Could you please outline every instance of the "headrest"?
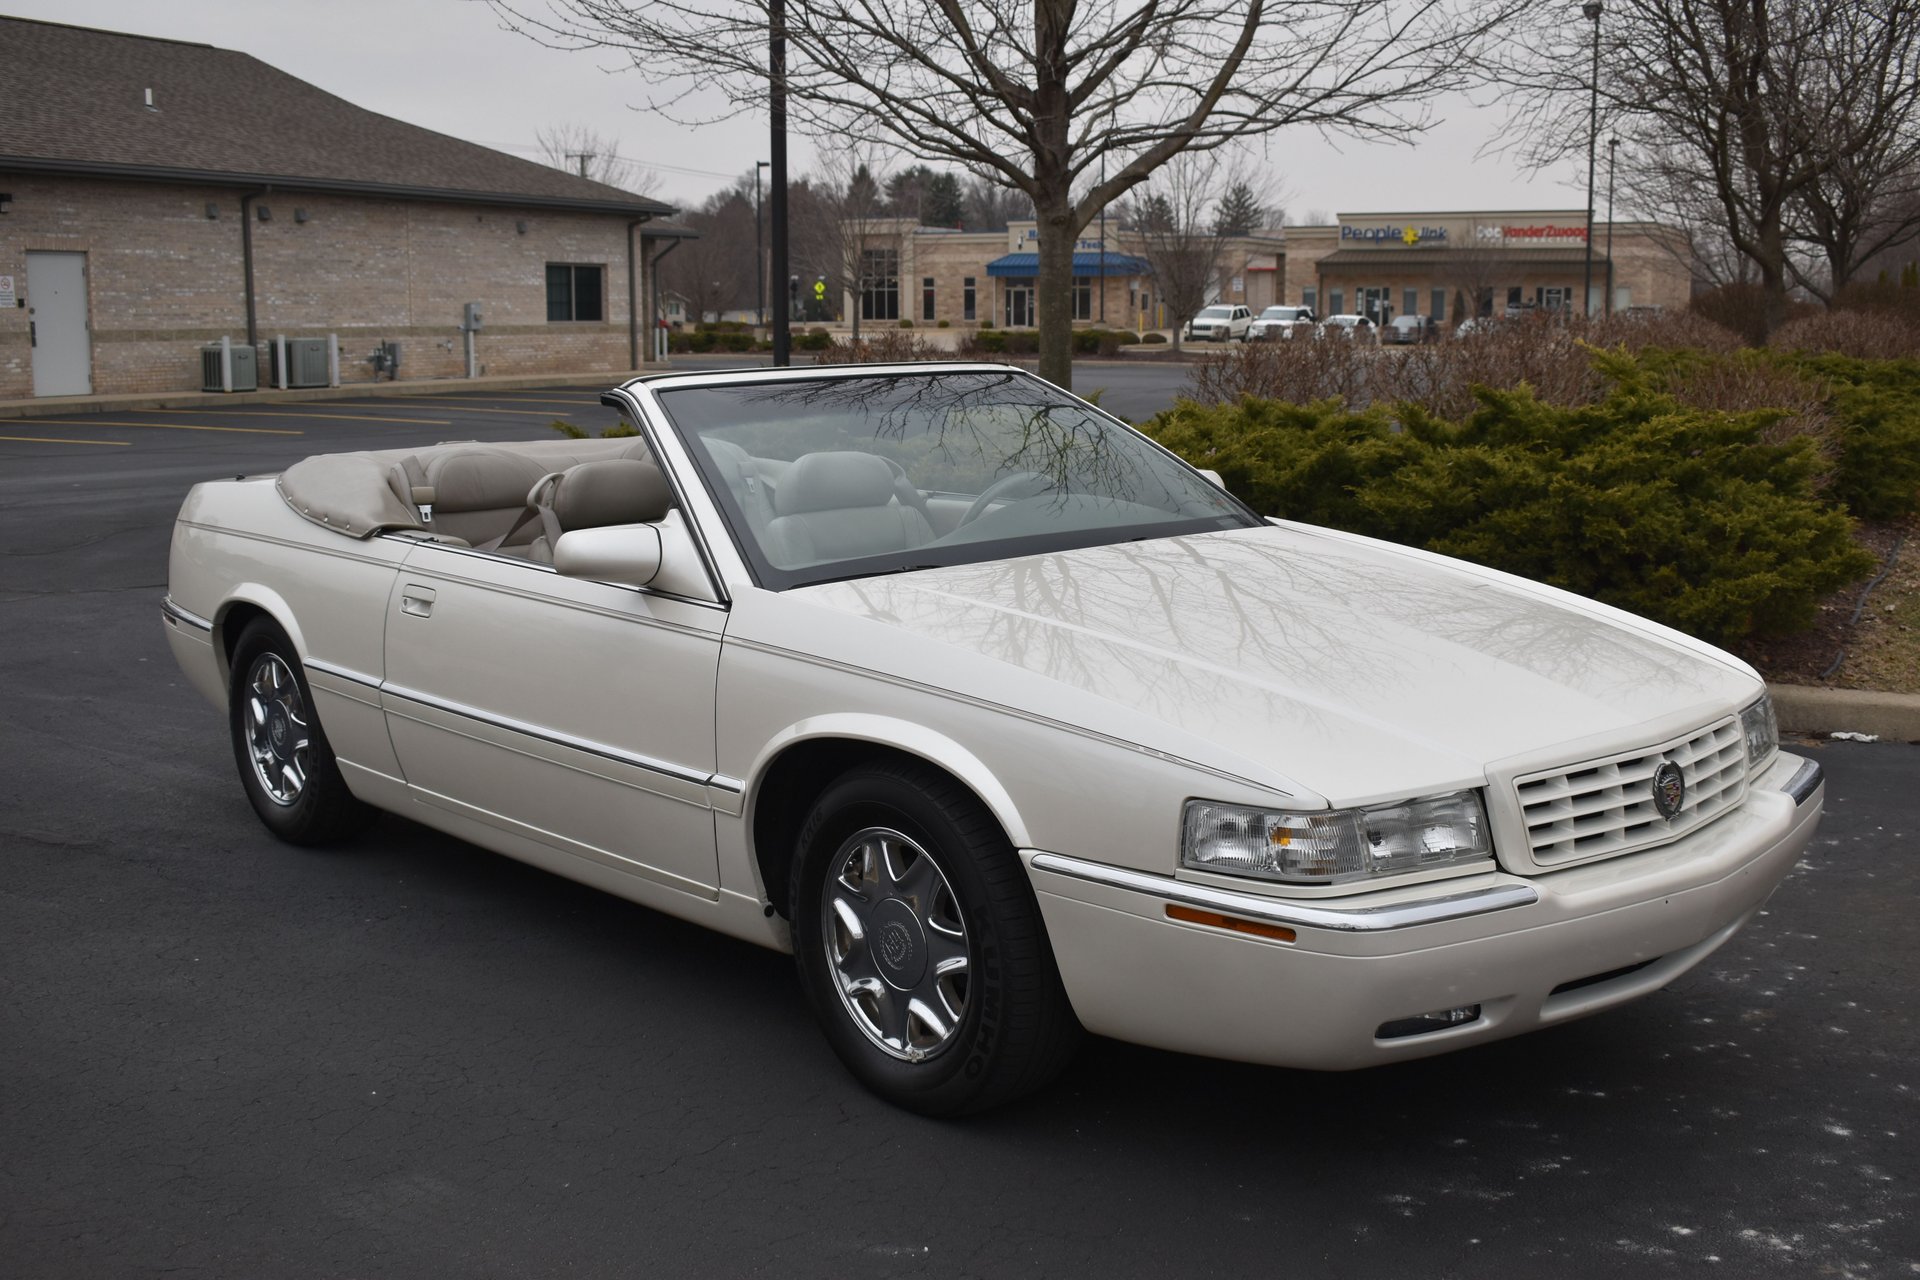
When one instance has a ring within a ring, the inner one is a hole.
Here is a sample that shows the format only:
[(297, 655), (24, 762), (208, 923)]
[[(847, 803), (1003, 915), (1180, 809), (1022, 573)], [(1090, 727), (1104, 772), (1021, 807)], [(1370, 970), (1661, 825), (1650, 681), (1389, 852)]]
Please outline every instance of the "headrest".
[(565, 471), (553, 491), (552, 507), (562, 529), (568, 530), (657, 521), (674, 505), (672, 492), (659, 468), (653, 463), (627, 457), (580, 464)]
[(876, 455), (857, 452), (822, 452), (806, 454), (795, 460), (782, 479), (775, 500), (780, 516), (839, 509), (887, 506), (895, 494), (893, 474), (885, 461)]
[(452, 513), (520, 507), (531, 484), (547, 469), (537, 461), (502, 450), (461, 449), (429, 456), (425, 466), (426, 479), (433, 491), (433, 502), (437, 510)]

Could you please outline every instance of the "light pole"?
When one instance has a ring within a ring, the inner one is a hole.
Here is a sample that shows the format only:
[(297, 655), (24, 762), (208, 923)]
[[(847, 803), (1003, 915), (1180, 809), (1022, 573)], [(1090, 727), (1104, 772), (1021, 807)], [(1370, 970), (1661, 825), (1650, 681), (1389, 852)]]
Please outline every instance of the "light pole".
[(1590, 112), (1589, 167), (1587, 190), (1585, 266), (1583, 292), (1584, 315), (1590, 319), (1593, 312), (1591, 294), (1593, 267), (1593, 254), (1594, 192), (1597, 155), (1597, 111), (1600, 21), (1604, 5), (1598, 0), (1589, 0), (1582, 7), (1582, 13), (1592, 24), (1592, 55), (1590, 83)]
[(756, 232), (755, 242), (756, 258), (756, 326), (765, 326), (765, 274), (764, 267), (761, 180), (761, 171), (769, 167), (769, 162), (756, 162), (754, 171)]
[[(769, 29), (769, 122), (771, 181), (771, 269), (776, 278), (789, 275), (787, 109), (785, 0), (771, 0), (768, 7)], [(785, 295), (775, 295), (771, 361), (776, 368), (790, 365), (790, 314)]]
[(1606, 257), (1606, 286), (1605, 313), (1609, 318), (1612, 314), (1615, 290), (1611, 252), (1614, 220), (1614, 184), (1618, 142), (1618, 137), (1609, 137), (1609, 181), (1607, 206)]

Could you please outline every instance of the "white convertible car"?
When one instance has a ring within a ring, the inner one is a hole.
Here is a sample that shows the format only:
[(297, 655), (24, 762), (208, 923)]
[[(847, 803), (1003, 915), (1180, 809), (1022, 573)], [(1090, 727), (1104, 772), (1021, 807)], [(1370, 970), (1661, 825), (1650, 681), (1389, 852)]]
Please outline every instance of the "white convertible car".
[(322, 455), (270, 476), (197, 485), (175, 526), (164, 626), (182, 670), (227, 716), (242, 786), (268, 829), (296, 844), (338, 839), (382, 808), (666, 912), (796, 955), (803, 986), (832, 1046), (862, 1082), (892, 1101), (930, 1114), (974, 1110), (1036, 1089), (1063, 1066), (1082, 1028), (1133, 1042), (1258, 1063), (1340, 1070), (1434, 1054), (1561, 1023), (1649, 994), (1699, 964), (1753, 916), (1808, 844), (1823, 805), (1820, 766), (1782, 751), (1762, 681), (1737, 659), (1665, 628), (1554, 589), (1416, 550), (1254, 515), (1209, 478), (1098, 410), (1025, 373), (996, 365), (920, 365), (643, 376), (607, 395), (641, 437)]

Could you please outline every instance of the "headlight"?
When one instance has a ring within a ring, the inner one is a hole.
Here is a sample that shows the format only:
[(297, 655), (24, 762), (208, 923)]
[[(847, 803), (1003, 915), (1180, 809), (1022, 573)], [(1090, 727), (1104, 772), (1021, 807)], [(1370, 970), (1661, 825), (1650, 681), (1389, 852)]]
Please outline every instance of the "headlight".
[(1185, 809), (1181, 861), (1188, 868), (1298, 883), (1334, 884), (1488, 860), (1492, 855), (1483, 807), (1477, 791), (1462, 791), (1442, 796), (1363, 808), (1304, 812), (1273, 811), (1199, 800), (1188, 801)]
[(1745, 738), (1748, 761), (1750, 771), (1756, 770), (1771, 760), (1779, 745), (1777, 718), (1769, 694), (1765, 694), (1742, 711), (1740, 718)]

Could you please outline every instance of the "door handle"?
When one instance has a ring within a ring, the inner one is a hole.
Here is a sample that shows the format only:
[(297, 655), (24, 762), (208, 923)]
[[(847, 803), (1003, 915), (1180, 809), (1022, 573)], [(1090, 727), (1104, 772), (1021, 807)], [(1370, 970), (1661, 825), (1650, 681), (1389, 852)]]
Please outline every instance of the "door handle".
[(424, 618), (430, 616), (435, 598), (435, 592), (428, 588), (412, 586), (402, 588), (401, 599), (401, 612), (406, 615)]

